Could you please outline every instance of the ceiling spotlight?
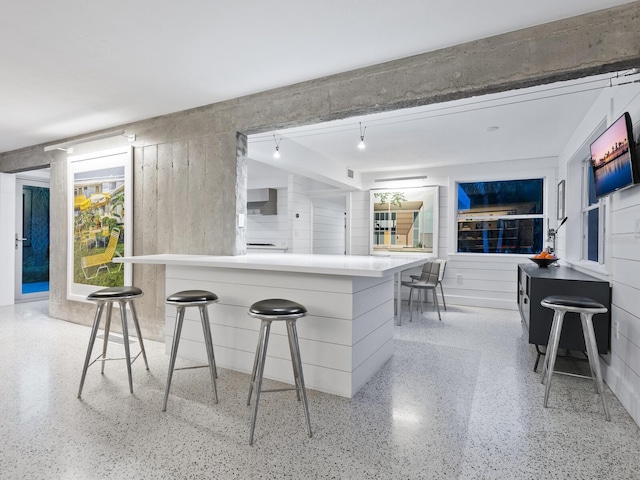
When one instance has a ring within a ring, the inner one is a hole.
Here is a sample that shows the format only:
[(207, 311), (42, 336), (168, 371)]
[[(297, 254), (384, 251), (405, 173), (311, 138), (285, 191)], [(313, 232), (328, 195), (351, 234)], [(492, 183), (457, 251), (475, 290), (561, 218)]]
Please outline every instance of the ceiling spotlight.
[(276, 138), (275, 133), (273, 136), (275, 144), (275, 151), (273, 155), (274, 158), (279, 159), (281, 156), (279, 150), (279, 144), (280, 144), (282, 140), (282, 136), (279, 141)]
[(366, 129), (366, 125), (363, 130), (362, 125), (362, 124), (363, 123), (359, 122), (360, 126), (360, 141), (358, 145), (358, 148), (362, 150), (365, 149), (364, 137)]
[(499, 128), (498, 126), (490, 126), (486, 128), (487, 133), (488, 132), (494, 132), (500, 129)]

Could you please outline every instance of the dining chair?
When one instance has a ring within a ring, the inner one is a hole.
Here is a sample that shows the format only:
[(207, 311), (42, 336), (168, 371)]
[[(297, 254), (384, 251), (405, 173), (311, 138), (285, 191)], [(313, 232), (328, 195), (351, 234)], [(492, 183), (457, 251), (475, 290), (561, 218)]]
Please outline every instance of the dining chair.
[[(409, 302), (410, 316), (410, 321), (412, 321), (413, 305), (413, 291), (418, 289), (418, 292), (429, 290), (433, 291), (433, 298), (438, 314), (439, 320), (441, 320), (440, 310), (437, 298), (436, 289), (438, 282), (440, 268), (440, 263), (436, 261), (424, 263), (422, 273), (418, 279), (412, 278), (412, 281), (402, 281), (401, 285), (406, 286), (410, 288)], [(422, 312), (422, 302), (419, 300), (421, 310)]]
[[(446, 303), (442, 283), (442, 281), (444, 278), (446, 268), (447, 260), (438, 259), (434, 261), (440, 264), (438, 275), (438, 284), (440, 287), (443, 305), (445, 311), (447, 310)], [(422, 273), (429, 273), (431, 268), (430, 262), (423, 264)], [(410, 278), (414, 280), (419, 280), (421, 275), (410, 275)]]

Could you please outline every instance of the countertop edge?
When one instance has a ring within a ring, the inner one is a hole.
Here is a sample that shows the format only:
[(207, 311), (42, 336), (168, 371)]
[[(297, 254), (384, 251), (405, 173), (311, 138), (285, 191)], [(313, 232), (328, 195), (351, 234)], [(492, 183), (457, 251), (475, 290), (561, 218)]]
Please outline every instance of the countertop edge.
[[(271, 271), (346, 276), (381, 278), (406, 269), (414, 268), (429, 260), (428, 258), (406, 258), (406, 262), (397, 265), (383, 266), (379, 268), (350, 267), (330, 265), (325, 266), (319, 265), (301, 265), (279, 264), (276, 259), (281, 255), (274, 256), (267, 254), (270, 258), (266, 260), (256, 255), (226, 256), (158, 254), (152, 255), (133, 256), (114, 258), (114, 263), (148, 264), (199, 267), (227, 268), (231, 269)], [(317, 260), (318, 256), (309, 255)]]

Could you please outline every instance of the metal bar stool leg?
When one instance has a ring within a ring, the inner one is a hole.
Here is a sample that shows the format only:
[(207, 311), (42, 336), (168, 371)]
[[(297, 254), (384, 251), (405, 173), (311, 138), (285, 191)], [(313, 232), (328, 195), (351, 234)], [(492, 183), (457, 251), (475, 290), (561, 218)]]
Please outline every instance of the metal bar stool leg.
[(598, 354), (597, 353), (597, 346), (593, 327), (592, 318), (593, 314), (589, 313), (581, 314), (585, 343), (588, 342), (591, 346), (591, 350), (593, 354), (589, 357), (593, 369), (595, 374), (597, 383), (605, 414), (606, 421), (610, 421), (610, 416), (604, 393), (604, 385), (602, 377)]
[(256, 353), (254, 359), (254, 363), (251, 376), (250, 383), (249, 393), (247, 401), (247, 406), (251, 405), (252, 394), (254, 388), (254, 384), (256, 377), (262, 345), (264, 341), (264, 330), (261, 322), (261, 327), (260, 327), (258, 343), (256, 349)]
[(82, 373), (81, 380), (78, 392), (77, 398), (81, 398), (81, 395), (87, 371), (90, 361), (91, 355), (97, 334), (102, 314), (104, 307), (104, 302), (99, 302), (97, 306), (96, 313), (91, 333)]
[(107, 302), (107, 308), (103, 340), (103, 349), (101, 365), (101, 374), (104, 374), (104, 370), (106, 361), (108, 342), (110, 331), (111, 321), (113, 302)]
[(300, 387), (307, 426), (308, 437), (312, 437), (312, 433), (306, 391), (303, 374), (302, 365), (299, 347), (297, 331), (295, 320), (291, 321), (287, 321), (288, 332), (294, 346), (295, 352), (294, 360), (294, 366), (298, 371), (298, 379)]
[(554, 309), (554, 313), (550, 332), (547, 346), (545, 352), (545, 357), (543, 360), (543, 365), (541, 379), (541, 383), (544, 385), (548, 368), (548, 362), (551, 355), (553, 342), (555, 337), (555, 332), (558, 324), (557, 319), (559, 312)]
[(301, 389), (299, 377), (298, 369), (296, 365), (296, 357), (297, 353), (295, 344), (294, 337), (291, 330), (289, 321), (287, 321), (287, 333), (293, 371), (295, 388), (296, 392), (297, 400), (301, 401), (300, 391)]
[(141, 351), (146, 368), (147, 371), (149, 368), (145, 349), (137, 315), (133, 301), (130, 301), (129, 304), (131, 309), (132, 317), (137, 336), (138, 338)]
[(119, 301), (121, 313), (122, 329), (123, 335), (123, 339), (127, 369), (128, 377), (129, 381), (130, 393), (133, 393), (133, 386), (131, 364), (130, 349), (128, 331), (127, 317), (126, 312), (126, 301)]
[(548, 365), (546, 371), (547, 375), (544, 402), (544, 407), (548, 407), (548, 400), (551, 384), (558, 348), (558, 346), (561, 334), (564, 314), (564, 312), (562, 311), (557, 313), (557, 319), (553, 319), (555, 323), (557, 323), (553, 332), (553, 342), (550, 354), (548, 354)]
[(185, 307), (176, 307), (177, 309), (176, 323), (174, 327), (174, 334), (168, 372), (162, 411), (166, 411), (167, 403), (171, 384), (172, 376), (174, 370), (177, 354), (181, 332), (185, 311)]
[(214, 353), (212, 338), (206, 304), (205, 306), (199, 307), (204, 337), (208, 360), (209, 367), (212, 383), (214, 398), (214, 403), (218, 404), (217, 387), (216, 383), (217, 371)]
[(587, 341), (587, 327), (583, 318), (583, 314), (580, 314), (581, 323), (585, 340), (586, 353), (589, 365), (591, 375), (594, 385), (595, 393), (599, 394), (600, 392), (596, 374), (594, 370), (592, 358), (597, 360), (598, 356), (597, 347), (595, 352), (592, 351), (592, 347), (591, 342)]
[(267, 350), (269, 334), (270, 333), (271, 321), (263, 319), (261, 323), (261, 330), (264, 330), (264, 334), (260, 334), (263, 341), (259, 349), (260, 356), (257, 368), (257, 376), (254, 381), (256, 384), (253, 389), (254, 403), (252, 414), (249, 440), (249, 444), (252, 445), (253, 443), (255, 427), (257, 417), (258, 407), (262, 383)]

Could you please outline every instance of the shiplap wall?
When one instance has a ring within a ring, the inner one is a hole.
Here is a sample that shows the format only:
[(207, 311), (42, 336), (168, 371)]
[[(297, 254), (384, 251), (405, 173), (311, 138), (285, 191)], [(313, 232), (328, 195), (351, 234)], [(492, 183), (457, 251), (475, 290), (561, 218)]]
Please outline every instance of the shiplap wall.
[(370, 223), (371, 208), (370, 203), (370, 195), (369, 191), (350, 192), (347, 198), (347, 254), (354, 255), (370, 255), (370, 246), (371, 236), (369, 223)]
[(345, 253), (345, 224), (346, 200), (343, 198), (339, 199), (313, 199), (313, 254), (334, 254), (341, 255)]
[(14, 275), (8, 272), (13, 271), (13, 266), (15, 263), (15, 250), (14, 245), (15, 239), (14, 232), (16, 205), (16, 180), (14, 174), (6, 174), (0, 173), (0, 223), (3, 227), (0, 233), (0, 246), (1, 258), (4, 265), (5, 272), (0, 279), (0, 305), (13, 305), (15, 297), (15, 284)]
[[(555, 217), (556, 207), (555, 194), (557, 163), (557, 158), (545, 158), (496, 162), (486, 161), (470, 165), (435, 168), (427, 171), (413, 172), (427, 175), (429, 185), (439, 185), (438, 252), (434, 252), (438, 258), (448, 260), (443, 285), (448, 304), (469, 305), (513, 310), (517, 310), (517, 264), (528, 261), (528, 255), (473, 254), (458, 254), (455, 235), (457, 209), (456, 182), (503, 180), (535, 178), (545, 177), (545, 214)], [(354, 226), (351, 230), (351, 245), (366, 245), (368, 254), (370, 239), (370, 218), (369, 191), (351, 194), (350, 222)], [(411, 271), (403, 273), (404, 277), (418, 272)], [(355, 254), (365, 254), (362, 248)], [(402, 292), (403, 297), (407, 297), (407, 292)]]
[(604, 90), (570, 140), (559, 158), (559, 170), (562, 179), (567, 179), (567, 233), (560, 236), (560, 247), (559, 252), (572, 260), (575, 268), (610, 281), (612, 286), (612, 297), (611, 316), (612, 321), (611, 350), (609, 354), (601, 357), (605, 380), (636, 422), (640, 424), (640, 300), (640, 235), (638, 231), (640, 218), (640, 185), (618, 192), (608, 197), (605, 243), (605, 264), (600, 267), (579, 262), (581, 231), (581, 223), (579, 182), (573, 181), (580, 173), (580, 164), (572, 159), (604, 119), (607, 127), (627, 110), (630, 114), (634, 125), (634, 135), (637, 140), (640, 133), (640, 86), (633, 84)]
[(289, 233), (290, 243), (288, 253), (311, 253), (312, 233), (312, 204), (310, 199), (306, 193), (308, 190), (308, 180), (302, 177), (295, 175), (290, 175), (288, 183), (288, 205), (289, 203), (288, 216)]

